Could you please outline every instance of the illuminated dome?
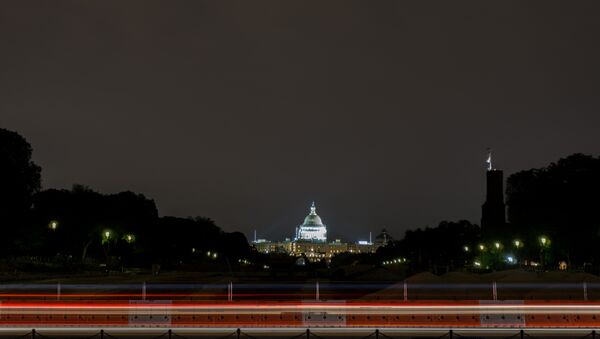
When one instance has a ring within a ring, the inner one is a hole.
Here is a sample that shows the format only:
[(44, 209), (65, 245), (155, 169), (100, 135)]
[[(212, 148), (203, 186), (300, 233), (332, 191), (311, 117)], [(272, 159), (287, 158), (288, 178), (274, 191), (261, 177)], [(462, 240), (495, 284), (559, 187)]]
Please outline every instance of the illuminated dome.
[(316, 213), (316, 208), (313, 201), (313, 205), (311, 206), (311, 210), (309, 215), (307, 215), (302, 226), (324, 226), (321, 219)]
[(296, 240), (302, 241), (321, 242), (326, 242), (327, 238), (326, 234), (327, 234), (326, 226), (323, 223), (321, 219), (316, 213), (316, 207), (314, 202), (313, 202), (309, 213), (304, 220), (304, 223), (297, 228)]

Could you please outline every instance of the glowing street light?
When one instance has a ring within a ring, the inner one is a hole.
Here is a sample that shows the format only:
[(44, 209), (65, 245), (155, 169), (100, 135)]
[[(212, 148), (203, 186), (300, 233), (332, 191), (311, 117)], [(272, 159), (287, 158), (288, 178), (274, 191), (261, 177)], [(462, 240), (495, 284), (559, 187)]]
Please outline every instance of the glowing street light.
[(501, 245), (499, 242), (495, 242), (494, 245), (496, 249), (500, 249)]
[(135, 242), (135, 236), (132, 234), (127, 234), (126, 236), (125, 234), (124, 240), (125, 238), (126, 242), (131, 243)]
[(111, 230), (105, 230), (101, 232), (102, 245), (109, 245), (112, 240), (113, 242), (113, 239), (112, 239), (114, 235)]
[(485, 246), (482, 244), (481, 244), (478, 246), (481, 251), (484, 251), (485, 250)]
[(464, 246), (463, 248), (465, 252), (469, 252), (469, 250), (470, 250), (468, 246)]
[(540, 242), (542, 246), (546, 246), (549, 245), (550, 242), (548, 238), (544, 236), (543, 236), (541, 237), (540, 238)]
[(515, 240), (514, 243), (515, 247), (518, 248), (522, 247), (523, 245), (523, 243), (519, 240)]
[(49, 228), (54, 231), (58, 228), (58, 222), (56, 220), (52, 220), (48, 225)]

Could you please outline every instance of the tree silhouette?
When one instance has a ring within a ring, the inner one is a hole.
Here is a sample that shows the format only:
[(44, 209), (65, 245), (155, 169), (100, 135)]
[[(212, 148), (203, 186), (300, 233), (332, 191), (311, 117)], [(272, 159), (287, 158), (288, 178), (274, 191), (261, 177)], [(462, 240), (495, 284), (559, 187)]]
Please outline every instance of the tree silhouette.
[(579, 265), (588, 262), (600, 263), (600, 257), (595, 250), (600, 239), (600, 214), (598, 208), (600, 201), (600, 158), (579, 154), (574, 154), (544, 168), (521, 171), (510, 176), (507, 181), (507, 195), (508, 217), (511, 227), (511, 232), (529, 240), (529, 244), (537, 246), (541, 235), (546, 234), (552, 241), (552, 245), (546, 251), (547, 255), (554, 254), (554, 260), (567, 260), (570, 264)]
[(406, 259), (409, 266), (413, 272), (428, 270), (437, 270), (435, 268), (452, 269), (464, 266), (471, 255), (463, 250), (465, 246), (474, 247), (480, 238), (480, 228), (476, 225), (464, 220), (453, 222), (444, 221), (434, 228), (427, 227), (423, 229), (410, 230), (406, 231), (404, 238), (398, 241), (392, 241), (386, 246), (378, 249), (377, 254), (382, 260), (386, 260), (400, 258)]
[(32, 203), (32, 199), (34, 194), (39, 191), (41, 183), (40, 174), (41, 168), (34, 163), (31, 159), (32, 153), (32, 149), (29, 143), (19, 134), (5, 129), (0, 129), (0, 229), (3, 241), (0, 247), (7, 251), (13, 250), (15, 245), (14, 241), (20, 233), (21, 226), (24, 222)]
[[(35, 206), (33, 210), (33, 224), (29, 227), (33, 230), (45, 229), (46, 238), (43, 242), (43, 253), (47, 255), (54, 255), (58, 252), (80, 258), (84, 262), (91, 249), (94, 256), (106, 249), (102, 246), (103, 232), (111, 231), (111, 243), (123, 240), (126, 244), (135, 240), (137, 248), (141, 248), (149, 242), (147, 238), (153, 226), (158, 221), (158, 213), (154, 202), (141, 195), (130, 192), (122, 192), (117, 194), (105, 195), (101, 194), (81, 185), (75, 185), (72, 190), (48, 190), (38, 193), (35, 197)], [(131, 246), (117, 246), (121, 251), (116, 254), (129, 250)], [(54, 229), (44, 227), (55, 221), (59, 225)], [(127, 241), (126, 235), (132, 236), (132, 241)]]

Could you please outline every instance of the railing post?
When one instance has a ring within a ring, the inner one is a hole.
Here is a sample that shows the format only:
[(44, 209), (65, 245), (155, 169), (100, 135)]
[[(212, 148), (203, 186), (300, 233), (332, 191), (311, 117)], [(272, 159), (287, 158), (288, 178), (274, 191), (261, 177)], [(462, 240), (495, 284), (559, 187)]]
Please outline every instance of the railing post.
[(520, 331), (520, 339), (524, 339), (524, 331), (522, 328)]
[(596, 331), (594, 330), (592, 330), (592, 339), (595, 339), (596, 337)]
[(146, 300), (146, 282), (143, 282), (142, 287), (142, 300)]
[(241, 330), (239, 327), (236, 331), (236, 335), (237, 339), (240, 339), (241, 337)]
[(408, 295), (407, 282), (405, 281), (404, 280), (403, 287), (404, 301), (407, 301), (408, 299)]
[(172, 337), (172, 331), (170, 328), (168, 331), (168, 338), (171, 339)]
[(57, 300), (60, 300), (61, 294), (61, 285), (60, 281), (58, 282), (57, 283)]
[(310, 339), (310, 329), (307, 328), (306, 333), (306, 339)]
[(452, 339), (453, 339), (453, 331), (451, 328), (449, 331), (449, 338)]
[(31, 338), (34, 339), (35, 339), (36, 331), (35, 329), (32, 329), (31, 334)]
[(102, 328), (100, 331), (100, 339), (104, 339), (104, 331)]
[(495, 302), (498, 298), (497, 293), (497, 284), (494, 280), (493, 285), (493, 299)]
[(320, 297), (320, 288), (318, 280), (316, 283), (316, 301), (319, 301)]
[(587, 282), (584, 281), (583, 284), (583, 293), (584, 301), (588, 301), (588, 295)]
[(375, 332), (375, 338), (378, 339), (379, 339), (379, 329), (376, 329)]

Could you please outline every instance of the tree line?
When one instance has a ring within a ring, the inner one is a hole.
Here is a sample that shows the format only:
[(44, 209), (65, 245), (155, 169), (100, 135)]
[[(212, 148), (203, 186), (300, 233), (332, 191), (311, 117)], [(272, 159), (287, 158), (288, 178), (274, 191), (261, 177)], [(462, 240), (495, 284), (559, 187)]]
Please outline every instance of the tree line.
[(600, 272), (600, 253), (597, 249), (600, 242), (600, 157), (581, 154), (573, 154), (545, 167), (520, 171), (509, 176), (506, 183), (506, 202), (508, 222), (496, 229), (483, 229), (465, 220), (454, 222), (442, 222), (437, 227), (409, 230), (401, 240), (391, 242), (388, 246), (379, 249), (377, 256), (380, 261), (389, 265), (406, 265), (411, 272), (426, 271), (445, 271), (463, 268), (486, 270), (527, 266), (539, 269), (557, 269), (561, 263), (568, 269), (588, 270), (596, 273)]
[(75, 264), (84, 264), (88, 262), (103, 262), (109, 265), (136, 266), (155, 264), (172, 267), (196, 263), (226, 264), (251, 255), (251, 249), (244, 234), (237, 232), (225, 232), (217, 226), (213, 220), (201, 217), (192, 218), (164, 217), (159, 216), (155, 202), (141, 194), (128, 191), (114, 194), (102, 194), (82, 185), (75, 185), (70, 189), (41, 189), (41, 168), (31, 160), (32, 148), (25, 138), (15, 132), (0, 129), (0, 254), (4, 258), (23, 256), (33, 256), (56, 259)]

